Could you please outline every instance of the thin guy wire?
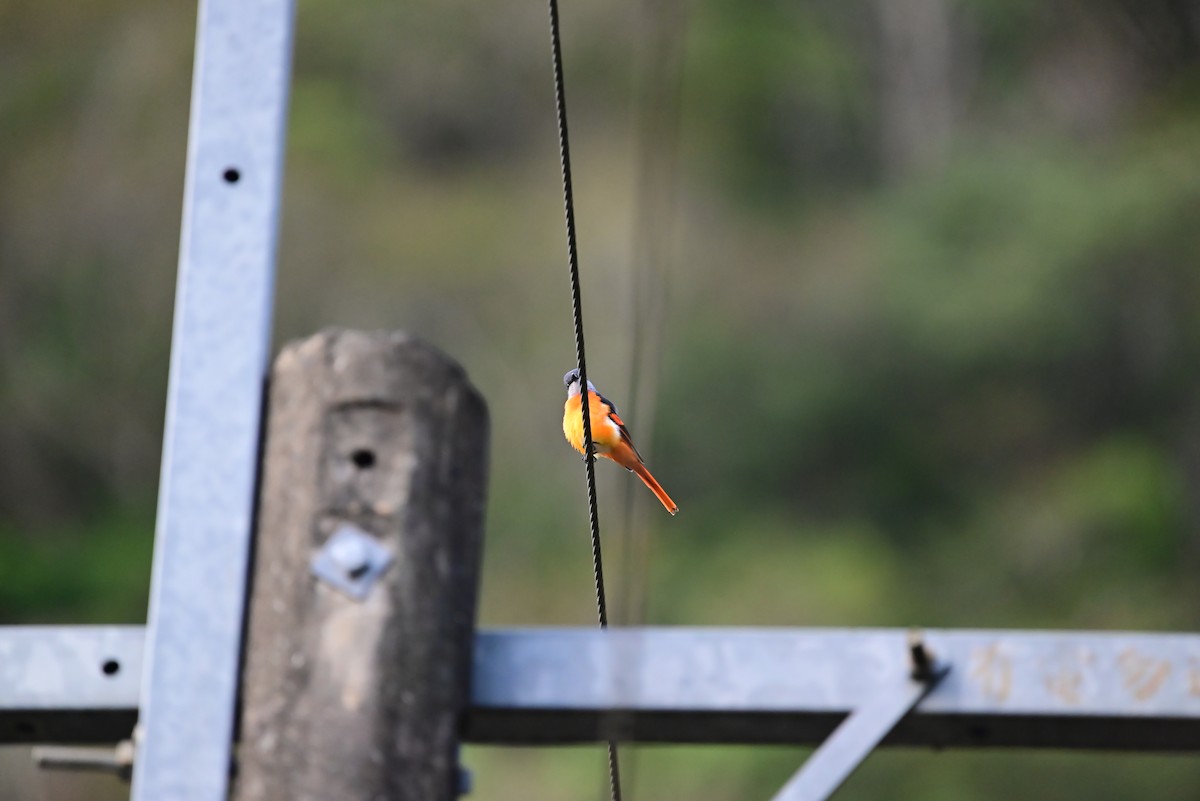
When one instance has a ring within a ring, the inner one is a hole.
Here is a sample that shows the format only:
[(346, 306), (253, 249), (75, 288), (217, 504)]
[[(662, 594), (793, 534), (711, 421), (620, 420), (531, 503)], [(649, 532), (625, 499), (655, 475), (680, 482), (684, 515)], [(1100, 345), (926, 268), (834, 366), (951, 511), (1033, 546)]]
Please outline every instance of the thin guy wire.
[[(593, 443), (589, 411), (583, 321), (576, 232), (570, 164), (570, 157), (558, 7), (557, 0), (549, 0), (549, 9), (557, 115), (569, 265), (572, 293), (575, 341), (580, 381), (585, 471), (589, 503), (589, 514), (598, 621), (602, 630), (608, 627), (607, 606), (605, 596), (593, 452)], [(607, 746), (611, 801), (621, 801), (619, 767), (616, 741), (610, 740)]]

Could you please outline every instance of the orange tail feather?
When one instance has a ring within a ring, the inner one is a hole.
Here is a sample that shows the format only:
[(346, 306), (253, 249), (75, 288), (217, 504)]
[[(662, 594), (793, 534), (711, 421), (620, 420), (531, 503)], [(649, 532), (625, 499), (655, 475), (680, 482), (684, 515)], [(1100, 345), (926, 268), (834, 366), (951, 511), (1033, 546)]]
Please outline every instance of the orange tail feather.
[(678, 507), (645, 466), (645, 465), (639, 462), (633, 466), (633, 470), (645, 484), (656, 496), (671, 515), (675, 515), (678, 511)]
[(628, 442), (620, 442), (607, 452), (598, 454), (610, 459), (625, 468), (635, 473), (656, 496), (671, 515), (675, 515), (678, 511), (678, 506), (665, 491), (642, 462), (637, 453)]

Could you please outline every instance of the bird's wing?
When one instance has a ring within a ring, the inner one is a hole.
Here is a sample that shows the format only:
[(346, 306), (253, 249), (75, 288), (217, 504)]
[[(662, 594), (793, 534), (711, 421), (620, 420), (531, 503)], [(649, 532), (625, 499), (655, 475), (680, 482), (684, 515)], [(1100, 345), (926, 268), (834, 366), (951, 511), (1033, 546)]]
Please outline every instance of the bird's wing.
[(644, 461), (637, 450), (631, 438), (625, 425), (620, 417), (614, 404), (598, 392), (595, 394), (607, 408), (608, 417), (616, 424), (620, 432), (622, 441), (627, 444), (637, 457), (639, 461)]

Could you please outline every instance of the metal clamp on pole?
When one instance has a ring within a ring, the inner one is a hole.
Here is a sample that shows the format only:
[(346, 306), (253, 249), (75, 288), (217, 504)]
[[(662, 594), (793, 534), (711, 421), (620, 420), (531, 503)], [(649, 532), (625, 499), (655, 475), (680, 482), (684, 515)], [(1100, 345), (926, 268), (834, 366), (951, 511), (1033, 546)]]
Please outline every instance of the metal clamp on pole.
[(374, 586), (393, 561), (392, 553), (381, 543), (369, 534), (352, 525), (347, 524), (340, 527), (313, 556), (310, 562), (310, 569), (313, 575), (350, 598), (360, 602), (366, 599)]
[(810, 757), (801, 769), (774, 797), (773, 801), (823, 801), (832, 795), (906, 714), (937, 686), (950, 670), (950, 665), (938, 661), (927, 647), (920, 630), (910, 630), (908, 637), (909, 671), (899, 686), (883, 689), (876, 698), (853, 711)]

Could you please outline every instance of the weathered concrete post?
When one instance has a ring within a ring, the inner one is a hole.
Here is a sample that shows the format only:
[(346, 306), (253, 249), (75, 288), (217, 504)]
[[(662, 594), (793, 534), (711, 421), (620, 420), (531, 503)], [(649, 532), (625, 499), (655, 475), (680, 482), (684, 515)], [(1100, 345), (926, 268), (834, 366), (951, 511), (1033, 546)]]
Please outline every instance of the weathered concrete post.
[[(244, 670), (235, 801), (375, 801), (448, 801), (457, 795), (457, 751), (461, 716), (467, 704), (484, 507), (488, 434), (486, 405), (458, 366), (430, 347), (403, 334), (329, 330), (284, 348), (272, 371)], [(322, 579), (314, 575), (314, 556), (323, 564)], [(382, 559), (391, 563), (372, 581)]]

